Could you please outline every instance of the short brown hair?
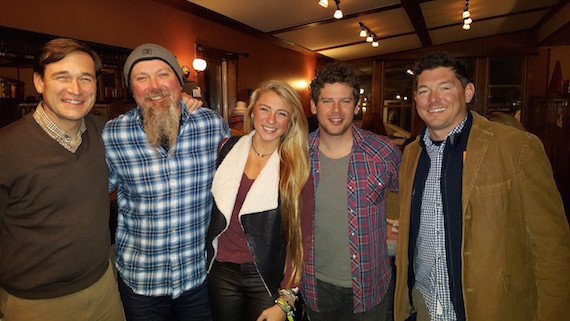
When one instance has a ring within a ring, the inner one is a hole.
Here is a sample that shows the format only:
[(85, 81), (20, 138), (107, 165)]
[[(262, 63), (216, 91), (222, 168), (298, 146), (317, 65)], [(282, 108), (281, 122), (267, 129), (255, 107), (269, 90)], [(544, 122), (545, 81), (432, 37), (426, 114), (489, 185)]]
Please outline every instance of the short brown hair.
[(65, 38), (56, 38), (46, 43), (39, 51), (35, 59), (33, 71), (38, 74), (43, 78), (46, 65), (57, 62), (65, 58), (69, 54), (75, 52), (83, 52), (89, 55), (93, 59), (95, 68), (96, 75), (98, 78), (102, 63), (97, 53), (85, 44), (77, 40)]
[(323, 68), (316, 70), (315, 75), (310, 85), (310, 90), (311, 98), (316, 106), (317, 104), (321, 89), (327, 84), (341, 83), (346, 85), (352, 89), (353, 93), (355, 108), (358, 103), (360, 98), (360, 83), (358, 74), (354, 68), (346, 63), (336, 62), (325, 65)]

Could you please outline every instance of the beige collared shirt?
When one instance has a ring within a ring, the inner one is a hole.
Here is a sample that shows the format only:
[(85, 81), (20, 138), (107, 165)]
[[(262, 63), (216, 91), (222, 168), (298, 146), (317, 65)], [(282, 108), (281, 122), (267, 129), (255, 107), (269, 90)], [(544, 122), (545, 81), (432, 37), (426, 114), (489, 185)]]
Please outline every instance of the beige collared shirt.
[(60, 128), (48, 117), (43, 108), (43, 104), (44, 103), (40, 102), (35, 111), (33, 116), (36, 121), (45, 132), (52, 138), (65, 148), (74, 154), (82, 142), (82, 134), (86, 131), (86, 127), (84, 119), (81, 120), (81, 124), (79, 129), (76, 135), (75, 139), (67, 134)]

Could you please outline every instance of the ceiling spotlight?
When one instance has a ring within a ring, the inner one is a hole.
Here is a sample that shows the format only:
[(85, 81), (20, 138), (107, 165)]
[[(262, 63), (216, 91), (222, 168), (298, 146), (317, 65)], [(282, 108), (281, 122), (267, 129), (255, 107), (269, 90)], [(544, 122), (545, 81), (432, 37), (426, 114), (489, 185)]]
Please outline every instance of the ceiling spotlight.
[(323, 7), (326, 8), (328, 8), (328, 0), (319, 0), (318, 4)]
[(336, 10), (333, 15), (333, 17), (337, 19), (341, 19), (343, 16), (343, 14), (339, 6), (340, 2), (340, 0), (334, 0), (336, 5)]
[(371, 43), (373, 47), (378, 47), (379, 45), (378, 39), (377, 35), (368, 28), (364, 23), (360, 22), (358, 22), (361, 30), (360, 31), (359, 36), (364, 38), (365, 36), (366, 38), (366, 42)]
[(469, 0), (465, 0), (465, 4), (463, 13), (462, 14), (463, 24), (462, 29), (467, 30), (469, 30), (472, 22), (471, 15), (469, 11)]
[(339, 9), (338, 9), (334, 12), (333, 17), (337, 19), (341, 19), (343, 16), (343, 14), (341, 10)]
[(363, 38), (367, 37), (368, 34), (366, 26), (361, 22), (359, 22), (359, 27), (360, 25), (361, 30), (359, 34), (359, 36)]

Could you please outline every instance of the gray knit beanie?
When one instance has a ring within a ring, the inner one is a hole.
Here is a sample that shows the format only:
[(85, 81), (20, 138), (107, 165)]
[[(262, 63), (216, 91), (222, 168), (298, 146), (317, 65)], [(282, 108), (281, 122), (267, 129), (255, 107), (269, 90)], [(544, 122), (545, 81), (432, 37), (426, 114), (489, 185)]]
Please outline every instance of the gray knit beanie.
[(163, 60), (165, 62), (170, 66), (177, 76), (182, 87), (183, 85), (183, 77), (181, 68), (175, 56), (167, 49), (157, 44), (148, 43), (139, 46), (133, 50), (126, 60), (123, 71), (125, 83), (128, 89), (132, 92), (130, 78), (131, 70), (135, 64), (141, 61), (157, 59)]

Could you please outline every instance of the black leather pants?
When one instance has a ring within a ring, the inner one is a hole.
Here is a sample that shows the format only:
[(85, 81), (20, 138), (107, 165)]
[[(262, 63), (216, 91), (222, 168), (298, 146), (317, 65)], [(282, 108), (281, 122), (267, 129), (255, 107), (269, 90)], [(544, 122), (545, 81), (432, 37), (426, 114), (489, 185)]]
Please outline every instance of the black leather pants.
[[(270, 296), (264, 285), (262, 280), (255, 267), (254, 263), (237, 264), (233, 263), (215, 261), (211, 270), (208, 275), (209, 295), (212, 314), (214, 321), (255, 321), (264, 309), (268, 308), (274, 305), (275, 298)], [(272, 292), (277, 292), (275, 288)]]

